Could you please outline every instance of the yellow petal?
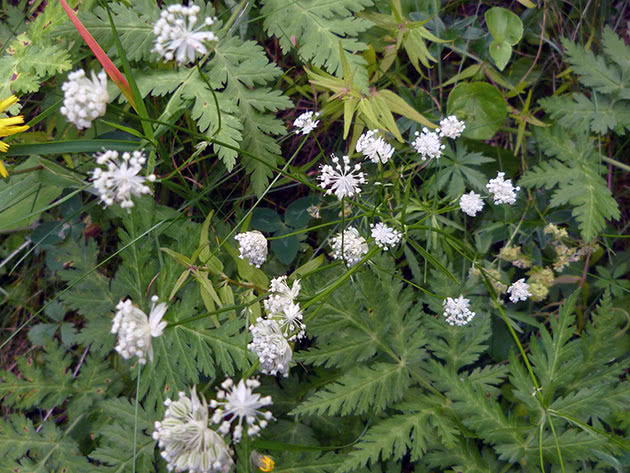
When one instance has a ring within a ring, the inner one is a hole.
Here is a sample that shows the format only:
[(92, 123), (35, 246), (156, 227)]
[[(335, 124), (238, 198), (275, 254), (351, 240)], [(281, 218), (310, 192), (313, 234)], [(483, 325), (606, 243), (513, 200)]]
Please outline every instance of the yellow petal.
[(0, 127), (14, 125), (24, 123), (24, 120), (22, 115), (17, 116), (4, 118), (0, 118)]
[(9, 149), (9, 145), (1, 141), (0, 142), (0, 152), (5, 152)]
[(18, 102), (18, 98), (14, 95), (11, 95), (11, 96), (1, 101), (0, 102), (0, 113), (5, 111), (8, 108)]
[(19, 133), (29, 129), (29, 126), (25, 125), (21, 126), (12, 126), (4, 127), (0, 126), (0, 138), (5, 137)]
[[(4, 178), (8, 177), (8, 173), (1, 159), (0, 162), (0, 176)], [(0, 142), (1, 144), (5, 144), (1, 142)]]

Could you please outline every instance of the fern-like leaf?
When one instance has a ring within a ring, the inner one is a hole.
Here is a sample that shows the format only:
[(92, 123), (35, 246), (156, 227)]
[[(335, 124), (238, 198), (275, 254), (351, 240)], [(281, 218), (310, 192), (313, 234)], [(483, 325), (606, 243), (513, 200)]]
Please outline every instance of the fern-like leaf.
[(294, 414), (305, 414), (336, 415), (361, 414), (369, 411), (378, 412), (394, 402), (401, 399), (410, 382), (408, 372), (404, 365), (399, 365), (388, 363), (376, 363), (370, 367), (360, 366), (352, 369), (334, 383), (328, 385), (308, 398), (293, 411)]
[[(604, 94), (610, 94), (622, 99), (630, 99), (630, 83), (626, 82), (630, 74), (630, 65), (627, 58), (630, 54), (630, 48), (607, 26), (602, 37), (605, 55), (597, 55), (581, 46), (577, 45), (566, 39), (562, 41), (566, 50), (568, 62), (572, 65), (573, 70), (580, 75), (580, 80), (584, 85)], [(610, 62), (605, 59), (609, 58)]]
[[(101, 403), (104, 425), (99, 431), (100, 437), (99, 447), (90, 453), (89, 457), (104, 464), (103, 470), (112, 473), (122, 473), (130, 471), (134, 468), (134, 461), (136, 471), (154, 471), (153, 462), (155, 443), (151, 436), (153, 429), (153, 424), (157, 417), (154, 411), (150, 409), (146, 409), (139, 405), (136, 413), (135, 403), (122, 398), (108, 400)], [(134, 453), (134, 430), (136, 444)]]
[(306, 61), (317, 67), (323, 67), (330, 73), (342, 77), (343, 71), (339, 42), (346, 53), (346, 58), (352, 70), (361, 72), (355, 76), (355, 81), (367, 86), (367, 76), (360, 78), (366, 63), (361, 56), (352, 54), (366, 49), (368, 45), (357, 40), (357, 35), (365, 31), (373, 25), (370, 21), (353, 16), (353, 13), (359, 12), (373, 4), (372, 0), (295, 0), (288, 3), (281, 0), (264, 0), (262, 13), (265, 17), (264, 28), (269, 34), (277, 37), (282, 50), (286, 53), (290, 51), (297, 45), (300, 56)]
[(604, 227), (607, 219), (618, 219), (620, 215), (618, 206), (601, 175), (605, 169), (600, 163), (598, 154), (594, 149), (587, 136), (582, 135), (574, 136), (558, 126), (554, 126), (551, 131), (536, 129), (536, 136), (540, 147), (547, 156), (558, 158), (557, 160), (543, 162), (522, 176), (520, 184), (527, 187), (550, 188), (557, 187), (552, 196), (550, 204), (553, 208), (569, 204), (573, 207), (573, 214), (578, 222), (583, 238), (589, 242)]

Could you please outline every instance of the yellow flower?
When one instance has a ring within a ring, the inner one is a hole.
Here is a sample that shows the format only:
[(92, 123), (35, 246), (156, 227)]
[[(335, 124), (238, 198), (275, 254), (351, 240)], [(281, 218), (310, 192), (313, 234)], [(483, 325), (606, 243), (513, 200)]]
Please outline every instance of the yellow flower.
[(261, 454), (253, 450), (250, 455), (250, 459), (254, 467), (263, 472), (268, 473), (274, 471), (275, 463), (271, 456)]
[[(30, 127), (26, 125), (20, 125), (24, 123), (23, 115), (5, 118), (0, 118), (0, 138), (2, 138), (22, 132)], [(4, 100), (0, 101), (0, 114), (8, 108), (18, 102), (17, 96), (12, 95)], [(0, 175), (3, 177), (7, 177), (8, 173), (2, 161), (0, 159)], [(6, 152), (10, 146), (0, 140), (0, 152)]]

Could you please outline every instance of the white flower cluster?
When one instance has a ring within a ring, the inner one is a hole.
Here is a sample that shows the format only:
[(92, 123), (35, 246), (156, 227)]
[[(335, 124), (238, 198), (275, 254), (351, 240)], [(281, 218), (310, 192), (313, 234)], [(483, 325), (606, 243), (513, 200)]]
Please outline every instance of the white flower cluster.
[(508, 294), (510, 294), (509, 298), (511, 302), (516, 303), (520, 301), (524, 301), (531, 297), (531, 293), (529, 291), (529, 284), (526, 283), (524, 278), (522, 278), (512, 284), (507, 290)]
[(282, 374), (284, 377), (288, 376), (289, 364), (292, 359), (292, 352), (291, 347), (283, 333), (280, 325), (276, 320), (259, 317), (254, 324), (249, 327), (253, 337), (252, 342), (248, 344), (248, 349), (256, 354), (259, 359), (262, 373), (272, 375)]
[(505, 172), (498, 172), (497, 178), (489, 180), (489, 181), (486, 187), (493, 196), (494, 202), (496, 204), (502, 204), (506, 203), (512, 205), (516, 202), (516, 192), (520, 190), (520, 187), (514, 187), (511, 182), (511, 179), (504, 180)]
[(135, 205), (130, 197), (151, 194), (151, 190), (144, 181), (154, 182), (156, 177), (152, 174), (145, 178), (139, 175), (146, 161), (146, 156), (140, 151), (124, 152), (120, 158), (118, 151), (108, 150), (97, 156), (97, 164), (106, 165), (108, 169), (94, 168), (92, 175), (94, 188), (99, 192), (101, 201), (108, 207), (118, 202), (121, 207), (129, 209)]
[[(496, 178), (489, 180), (486, 187), (493, 197), (495, 204), (506, 204), (513, 205), (516, 201), (516, 193), (521, 188), (513, 186), (510, 179), (504, 180), (505, 172), (499, 172)], [(484, 203), (480, 195), (472, 191), (467, 194), (463, 194), (460, 199), (459, 204), (462, 211), (468, 215), (473, 217), (484, 208)]]
[(362, 154), (376, 164), (380, 162), (384, 164), (387, 163), (394, 153), (394, 148), (381, 137), (376, 136), (379, 130), (370, 130), (361, 135), (356, 144), (356, 151)]
[(470, 301), (461, 295), (459, 297), (454, 299), (449, 297), (443, 301), (444, 311), (444, 316), (448, 324), (455, 326), (462, 326), (467, 324), (477, 315), (469, 309)]
[(365, 239), (360, 235), (357, 229), (353, 227), (350, 227), (344, 231), (339, 233), (331, 239), (331, 247), (333, 251), (332, 258), (339, 260), (345, 260), (348, 266), (352, 266), (358, 263), (368, 251), (368, 246)]
[(467, 194), (463, 194), (460, 199), (459, 204), (462, 211), (468, 215), (473, 217), (484, 208), (484, 203), (480, 195), (472, 191)]
[(422, 133), (416, 132), (415, 137), (411, 144), (421, 156), (422, 161), (427, 159), (440, 158), (442, 151), (446, 146), (441, 142), (443, 138), (457, 139), (465, 129), (465, 122), (457, 120), (456, 116), (452, 115), (440, 121), (440, 128), (435, 129), (435, 131), (431, 131), (426, 127), (423, 128)]
[(297, 134), (301, 134), (306, 135), (316, 128), (319, 124), (319, 120), (314, 120), (321, 115), (317, 112), (308, 111), (301, 114), (293, 123), (294, 126), (298, 128)]
[(263, 234), (259, 231), (256, 230), (237, 234), (234, 238), (239, 242), (240, 259), (247, 259), (250, 264), (258, 268), (265, 263), (267, 257), (268, 251), (267, 241)]
[(107, 76), (105, 71), (101, 71), (97, 77), (93, 70), (91, 74), (91, 79), (87, 78), (84, 70), (80, 69), (69, 74), (68, 79), (62, 86), (62, 90), (64, 94), (63, 106), (60, 108), (60, 112), (72, 123), (79, 129), (83, 129), (90, 128), (92, 121), (99, 117), (105, 115), (107, 104), (109, 100), (109, 96), (107, 90)]
[(375, 240), (377, 246), (387, 251), (389, 249), (395, 246), (400, 242), (402, 235), (400, 231), (394, 229), (389, 227), (382, 223), (378, 223), (376, 224), (370, 224), (371, 230), (371, 235)]
[(181, 5), (170, 5), (167, 9), (162, 11), (160, 18), (154, 26), (154, 34), (157, 36), (153, 51), (168, 61), (175, 59), (180, 65), (194, 61), (197, 53), (204, 55), (208, 53), (205, 42), (218, 40), (216, 36), (212, 31), (200, 31), (205, 26), (211, 26), (216, 19), (210, 17), (206, 17), (203, 24), (195, 28), (200, 7), (196, 5), (188, 7)]
[(203, 396), (199, 397), (193, 387), (188, 398), (183, 391), (179, 393), (179, 398), (176, 402), (168, 399), (164, 403), (167, 408), (162, 422), (154, 422), (155, 430), (152, 437), (158, 441), (162, 456), (167, 462), (168, 471), (199, 473), (229, 472), (233, 468), (232, 451), (221, 436), (209, 426), (209, 412), (208, 405)]
[(238, 443), (242, 436), (244, 428), (243, 424), (244, 420), (247, 435), (251, 437), (259, 434), (261, 429), (264, 429), (273, 417), (270, 411), (261, 411), (261, 407), (272, 405), (272, 396), (262, 397), (258, 394), (254, 394), (253, 390), (260, 386), (260, 382), (254, 379), (240, 380), (236, 387), (231, 378), (227, 378), (221, 385), (222, 389), (217, 391), (217, 400), (211, 400), (210, 407), (216, 408), (211, 421), (216, 424), (221, 424), (218, 430), (225, 435), (229, 433), (233, 422), (238, 420), (232, 435), (233, 440)]
[(287, 283), (287, 275), (272, 279), (270, 286), (270, 296), (263, 303), (269, 318), (276, 320), (280, 326), (285, 337), (290, 341), (303, 338), (305, 333), (305, 327), (302, 321), (303, 315), (299, 304), (295, 302), (301, 287), (299, 279), (294, 281), (290, 288)]
[(153, 362), (152, 337), (157, 337), (162, 335), (163, 331), (167, 324), (162, 318), (167, 310), (167, 303), (156, 304), (158, 297), (153, 295), (152, 302), (152, 306), (149, 317), (140, 309), (132, 304), (131, 300), (120, 301), (116, 307), (117, 311), (114, 318), (111, 333), (118, 333), (118, 343), (115, 349), (123, 358), (128, 359), (134, 356), (138, 356), (140, 364), (146, 364), (147, 357)]
[(321, 182), (321, 186), (325, 189), (331, 187), (326, 191), (326, 195), (335, 194), (339, 200), (345, 197), (352, 197), (361, 192), (360, 185), (366, 182), (363, 172), (360, 172), (361, 167), (358, 163), (353, 166), (350, 165), (350, 158), (344, 155), (341, 163), (339, 158), (333, 154), (332, 159), (334, 166), (324, 164), (321, 168), (321, 174), (317, 177)]

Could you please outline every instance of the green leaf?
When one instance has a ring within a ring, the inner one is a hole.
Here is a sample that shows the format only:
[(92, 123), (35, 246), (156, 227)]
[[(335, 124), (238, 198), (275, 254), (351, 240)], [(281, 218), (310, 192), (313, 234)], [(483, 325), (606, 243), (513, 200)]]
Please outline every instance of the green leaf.
[(108, 399), (100, 404), (105, 421), (103, 427), (99, 429), (99, 446), (89, 454), (89, 458), (102, 462), (105, 466), (102, 470), (113, 473), (124, 473), (134, 469), (139, 472), (146, 471), (154, 471), (153, 462), (155, 443), (151, 436), (156, 418), (156, 413), (151, 409), (138, 405), (137, 410), (134, 402), (122, 397), (115, 399)]
[(438, 160), (439, 169), (435, 177), (435, 187), (436, 191), (446, 189), (448, 197), (453, 198), (457, 198), (467, 190), (471, 188), (478, 191), (482, 192), (486, 191), (487, 178), (484, 173), (479, 170), (480, 165), (495, 161), (487, 157), (480, 153), (475, 153), (469, 152), (465, 146), (461, 142), (457, 142), (455, 154), (449, 150), (444, 154), (443, 159)]
[(359, 366), (348, 371), (334, 383), (328, 385), (322, 390), (316, 392), (292, 411), (293, 414), (332, 415), (339, 414), (343, 415), (354, 414), (361, 414), (369, 411), (375, 413), (381, 411), (401, 398), (409, 385), (409, 375), (405, 366), (388, 363), (376, 363), (370, 366)]
[(289, 204), (285, 212), (284, 218), (285, 224), (297, 229), (304, 228), (308, 223), (312, 217), (307, 210), (311, 206), (315, 205), (320, 201), (319, 197), (313, 196), (309, 196), (298, 199)]
[[(63, 188), (53, 183), (46, 183), (43, 175), (49, 171), (42, 169), (33, 172), (12, 176), (8, 179), (0, 180), (0, 231), (7, 231), (25, 227), (38, 219), (41, 212), (47, 208), (49, 203), (60, 195)], [(39, 165), (41, 159), (35, 155), (13, 169), (19, 170), (32, 168)]]
[(545, 161), (524, 174), (518, 183), (524, 186), (550, 189), (555, 187), (550, 204), (553, 208), (569, 204), (573, 207), (572, 213), (578, 222), (583, 238), (588, 242), (604, 228), (607, 219), (618, 219), (620, 215), (618, 204), (613, 198), (606, 182), (601, 175), (606, 172), (606, 168), (601, 165), (600, 156), (594, 149), (588, 135), (581, 134), (574, 136), (557, 125), (550, 130), (537, 128), (535, 132), (540, 149), (547, 155), (556, 159)]
[(285, 54), (297, 46), (299, 55), (305, 62), (309, 62), (316, 67), (325, 69), (338, 77), (343, 77), (342, 59), (339, 49), (340, 42), (352, 70), (355, 74), (354, 80), (363, 88), (367, 88), (367, 73), (365, 60), (359, 54), (351, 54), (367, 49), (367, 45), (357, 39), (358, 35), (372, 26), (371, 22), (353, 15), (373, 4), (372, 0), (341, 0), (333, 2), (322, 2), (315, 0), (294, 0), (288, 3), (282, 0), (264, 0), (261, 12), (265, 19), (263, 25), (269, 35), (276, 36), (282, 49)]
[(265, 232), (272, 233), (283, 228), (283, 223), (281, 218), (276, 211), (269, 208), (256, 207), (252, 212), (250, 223), (251, 228)]
[(469, 83), (461, 83), (454, 87), (448, 97), (447, 106), (448, 115), (454, 115), (468, 124), (462, 136), (473, 139), (484, 140), (492, 138), (502, 125), (508, 114), (507, 104), (500, 91), (490, 84), (483, 82), (473, 82)]
[(501, 7), (493, 7), (486, 11), (484, 15), (488, 29), (493, 38), (493, 40), (489, 47), (491, 57), (492, 57), (500, 70), (503, 70), (507, 64), (512, 54), (512, 46), (518, 43), (522, 37), (523, 33), (523, 24), (519, 17), (511, 11)]

